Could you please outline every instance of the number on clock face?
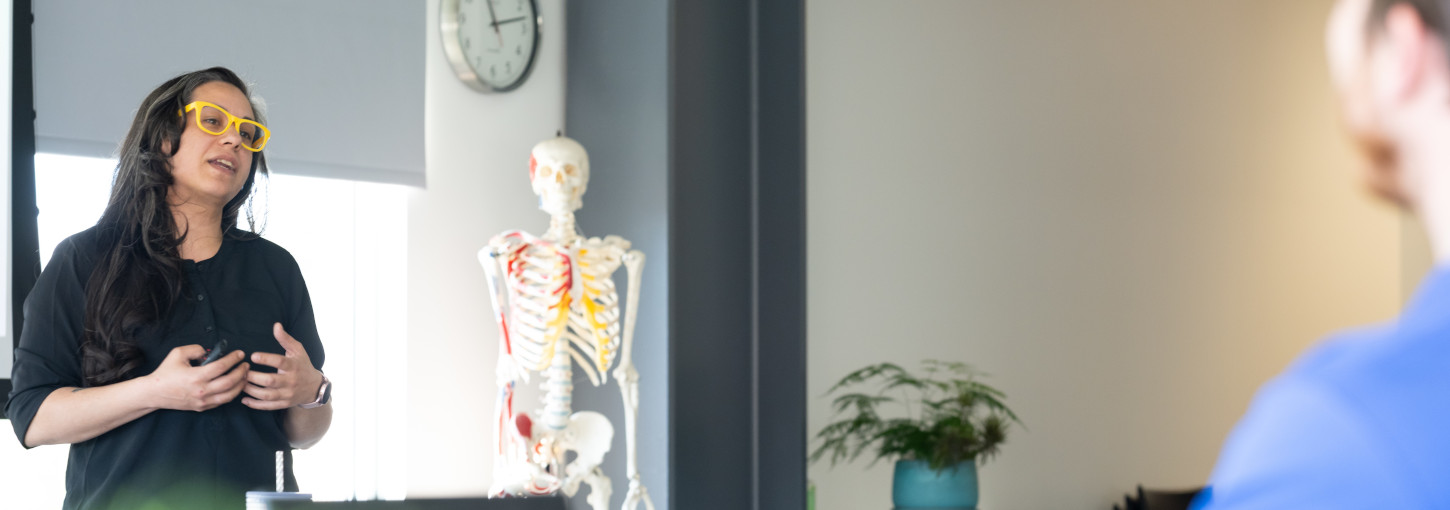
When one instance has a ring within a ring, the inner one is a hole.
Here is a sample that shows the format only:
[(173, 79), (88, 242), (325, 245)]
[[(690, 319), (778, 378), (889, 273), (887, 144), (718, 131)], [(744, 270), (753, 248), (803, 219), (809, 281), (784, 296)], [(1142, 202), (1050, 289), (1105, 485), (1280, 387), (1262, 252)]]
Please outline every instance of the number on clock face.
[(479, 80), (495, 90), (505, 90), (515, 87), (525, 78), (531, 64), (536, 44), (536, 14), (533, 0), (460, 0), (458, 14), (458, 40), (465, 58)]

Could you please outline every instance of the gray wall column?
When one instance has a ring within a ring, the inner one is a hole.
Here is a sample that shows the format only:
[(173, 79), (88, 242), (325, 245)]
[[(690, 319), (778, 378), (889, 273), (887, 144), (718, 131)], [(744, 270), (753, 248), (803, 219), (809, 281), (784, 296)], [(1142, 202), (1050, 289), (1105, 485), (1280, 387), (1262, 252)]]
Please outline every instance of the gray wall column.
[[(568, 4), (567, 132), (590, 149), (592, 178), (579, 219), (586, 235), (621, 234), (649, 253), (635, 354), (642, 373), (641, 462), (645, 481), (661, 508), (700, 510), (797, 509), (805, 506), (805, 392), (804, 21), (802, 0), (638, 0), (608, 3), (572, 0)], [(576, 408), (603, 410), (622, 431), (617, 389), (576, 386)], [(619, 438), (604, 470), (616, 483), (614, 506), (623, 501), (623, 442)]]

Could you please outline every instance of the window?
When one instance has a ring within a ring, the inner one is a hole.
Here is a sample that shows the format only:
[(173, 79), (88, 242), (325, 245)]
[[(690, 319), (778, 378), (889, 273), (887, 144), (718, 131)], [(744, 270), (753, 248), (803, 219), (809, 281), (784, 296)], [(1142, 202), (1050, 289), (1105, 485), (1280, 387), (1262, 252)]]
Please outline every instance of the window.
[[(316, 500), (402, 499), (406, 489), (404, 446), (406, 395), (406, 200), (408, 188), (402, 186), (274, 174), (270, 179), (258, 180), (261, 193), (255, 208), (262, 235), (287, 249), (297, 259), (308, 285), (327, 356), (325, 369), (334, 384), (335, 419), (327, 436), (312, 449), (294, 452), (295, 469), (302, 491), (311, 492)], [(41, 264), (47, 263), (56, 243), (94, 224), (102, 212), (109, 194), (115, 160), (40, 154), (36, 155), (36, 180)], [(67, 447), (47, 446), (24, 452), (16, 441), (0, 441), (0, 476), (21, 490), (0, 491), (0, 508), (57, 508), (63, 498)]]

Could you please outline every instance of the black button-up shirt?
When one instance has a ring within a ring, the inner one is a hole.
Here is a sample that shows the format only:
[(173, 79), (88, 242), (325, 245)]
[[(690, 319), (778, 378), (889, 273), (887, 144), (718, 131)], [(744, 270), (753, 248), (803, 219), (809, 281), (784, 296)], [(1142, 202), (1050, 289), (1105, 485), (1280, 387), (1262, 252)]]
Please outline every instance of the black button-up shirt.
[[(283, 428), (284, 411), (259, 411), (235, 401), (203, 412), (158, 410), (70, 448), (64, 509), (120, 509), (146, 507), (182, 509), (243, 509), (245, 490), (275, 490), (275, 451), (287, 451), (286, 488), (297, 491), (290, 460), (290, 447)], [(296, 262), (288, 252), (266, 239), (238, 240), (226, 235), (216, 256), (202, 262), (185, 261), (187, 290), (167, 318), (140, 329), (135, 338), (145, 360), (137, 375), (153, 373), (172, 348), (194, 343), (210, 349), (219, 339), (227, 339), (231, 351), (285, 353), (271, 332), (275, 321), (304, 346), (314, 366), (320, 369), (325, 359), (306, 286)], [(13, 389), (5, 411), (21, 441), (46, 396), (58, 388), (83, 386), (80, 349), (85, 303), (85, 289), (100, 252), (93, 228), (65, 239), (57, 248), (24, 304), (25, 320), (12, 374)], [(253, 365), (253, 371), (274, 371), (271, 367)]]

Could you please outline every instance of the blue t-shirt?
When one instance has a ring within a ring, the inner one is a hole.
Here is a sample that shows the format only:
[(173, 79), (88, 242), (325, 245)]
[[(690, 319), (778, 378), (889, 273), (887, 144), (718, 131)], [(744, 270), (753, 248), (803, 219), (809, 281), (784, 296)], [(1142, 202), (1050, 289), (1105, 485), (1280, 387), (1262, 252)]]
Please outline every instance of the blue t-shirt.
[(1201, 510), (1296, 509), (1450, 509), (1450, 266), (1443, 266), (1430, 274), (1397, 322), (1338, 335), (1306, 353), (1284, 373), (1261, 388), (1249, 410), (1227, 440), (1208, 487), (1192, 507)]

